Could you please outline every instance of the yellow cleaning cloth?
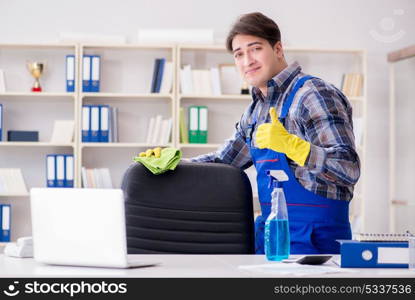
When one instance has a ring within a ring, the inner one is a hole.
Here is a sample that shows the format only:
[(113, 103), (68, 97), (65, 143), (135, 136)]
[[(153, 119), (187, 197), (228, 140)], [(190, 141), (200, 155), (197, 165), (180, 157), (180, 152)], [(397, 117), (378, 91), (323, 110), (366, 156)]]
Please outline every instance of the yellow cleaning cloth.
[(161, 150), (161, 154), (159, 158), (156, 158), (154, 155), (149, 157), (143, 157), (137, 156), (133, 158), (134, 161), (141, 163), (155, 175), (161, 174), (169, 170), (174, 170), (180, 161), (182, 155), (181, 151), (175, 148), (165, 148)]

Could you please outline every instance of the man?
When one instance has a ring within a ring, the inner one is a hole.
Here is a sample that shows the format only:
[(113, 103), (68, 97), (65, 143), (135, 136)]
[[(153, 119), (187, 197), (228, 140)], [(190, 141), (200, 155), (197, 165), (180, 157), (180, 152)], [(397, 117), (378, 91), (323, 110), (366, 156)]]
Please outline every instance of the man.
[(228, 50), (233, 53), (236, 66), (243, 77), (252, 87), (253, 100), (237, 125), (235, 135), (217, 152), (193, 158), (193, 162), (221, 162), (245, 169), (253, 163), (257, 170), (258, 191), (262, 214), (256, 221), (256, 253), (264, 253), (264, 242), (263, 237), (264, 223), (270, 212), (271, 194), (266, 174), (267, 170), (281, 169), (287, 173), (290, 180), (283, 185), (288, 207), (291, 239), (291, 254), (339, 253), (339, 246), (335, 239), (351, 239), (351, 234), (348, 213), (348, 206), (353, 194), (353, 188), (360, 175), (360, 165), (358, 156), (355, 150), (352, 126), (352, 109), (346, 97), (334, 86), (320, 79), (307, 77), (296, 62), (288, 66), (284, 56), (279, 28), (275, 22), (260, 13), (252, 13), (241, 16), (233, 26), (228, 35), (226, 45)]
[(339, 246), (335, 239), (351, 239), (351, 232), (348, 217), (348, 206), (353, 194), (353, 188), (360, 175), (360, 162), (355, 150), (352, 126), (352, 109), (347, 99), (337, 88), (321, 79), (303, 74), (297, 61), (288, 66), (284, 56), (279, 28), (274, 21), (260, 13), (250, 13), (240, 17), (229, 32), (226, 44), (228, 50), (233, 53), (236, 66), (242, 76), (252, 87), (253, 100), (237, 124), (235, 133), (218, 151), (190, 159), (194, 162), (218, 162), (225, 163), (244, 169), (254, 164), (258, 174), (257, 178), (259, 198), (262, 214), (255, 220), (256, 253), (264, 254), (264, 223), (271, 210), (271, 189), (268, 185), (267, 170), (285, 170), (290, 181), (282, 183), (287, 203), (290, 228), (291, 246), (291, 254), (339, 253)]

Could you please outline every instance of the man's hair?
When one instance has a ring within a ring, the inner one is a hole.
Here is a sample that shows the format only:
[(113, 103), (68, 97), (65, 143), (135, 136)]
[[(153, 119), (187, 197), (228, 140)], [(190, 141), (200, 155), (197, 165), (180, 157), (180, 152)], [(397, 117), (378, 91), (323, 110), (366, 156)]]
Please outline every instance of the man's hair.
[(226, 43), (226, 47), (228, 51), (232, 52), (232, 42), (235, 36), (239, 34), (256, 36), (267, 40), (272, 47), (281, 40), (281, 34), (278, 25), (271, 19), (259, 12), (255, 12), (241, 15), (238, 19), (233, 25), (227, 37)]

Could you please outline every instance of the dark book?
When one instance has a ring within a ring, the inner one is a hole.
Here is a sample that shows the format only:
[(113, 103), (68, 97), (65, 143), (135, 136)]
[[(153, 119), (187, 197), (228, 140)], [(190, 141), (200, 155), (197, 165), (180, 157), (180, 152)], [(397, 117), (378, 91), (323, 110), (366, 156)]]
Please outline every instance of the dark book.
[(159, 65), (158, 65), (155, 89), (155, 92), (158, 93), (160, 92), (162, 80), (164, 72), (164, 68), (166, 60), (167, 59), (161, 58), (163, 59), (159, 59)]
[(37, 131), (19, 131), (9, 130), (7, 133), (8, 141), (13, 142), (17, 142), (15, 141), (22, 142), (38, 142), (39, 140), (39, 132)]
[(154, 63), (153, 75), (151, 87), (151, 93), (155, 93), (156, 91), (157, 80), (158, 72), (159, 67), (161, 59), (156, 59)]

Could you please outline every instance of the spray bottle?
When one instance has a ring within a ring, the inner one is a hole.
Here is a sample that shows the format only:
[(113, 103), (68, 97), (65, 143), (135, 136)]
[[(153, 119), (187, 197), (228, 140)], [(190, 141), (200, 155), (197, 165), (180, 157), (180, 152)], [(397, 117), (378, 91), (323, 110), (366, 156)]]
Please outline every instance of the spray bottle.
[(265, 253), (268, 260), (275, 261), (280, 261), (289, 257), (290, 251), (290, 238), (287, 207), (283, 189), (283, 182), (289, 179), (286, 173), (281, 170), (268, 170), (269, 182), (269, 187), (274, 189), (271, 194), (272, 207), (270, 214), (266, 220), (265, 225), (265, 232), (264, 236), (265, 246)]

